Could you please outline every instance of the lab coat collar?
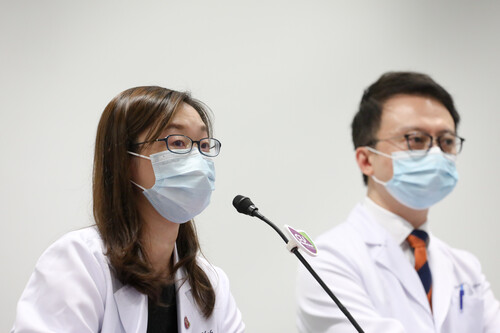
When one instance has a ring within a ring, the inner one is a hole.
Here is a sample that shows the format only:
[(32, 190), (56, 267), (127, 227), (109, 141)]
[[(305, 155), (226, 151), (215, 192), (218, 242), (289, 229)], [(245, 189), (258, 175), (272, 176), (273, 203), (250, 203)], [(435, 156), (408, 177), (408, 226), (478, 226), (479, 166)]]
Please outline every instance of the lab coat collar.
[(411, 297), (415, 299), (427, 312), (432, 313), (421, 282), (416, 271), (405, 256), (400, 247), (388, 232), (374, 220), (362, 205), (358, 204), (356, 208), (351, 214), (349, 220), (358, 231), (368, 248), (374, 261), (387, 269), (399, 280), (401, 285)]
[[(148, 299), (146, 295), (141, 293), (134, 288), (128, 285), (122, 285), (115, 277), (114, 282), (115, 289), (114, 296), (122, 325), (126, 333), (136, 333), (147, 331), (148, 308)], [(177, 293), (177, 302), (178, 313), (186, 312), (186, 308), (190, 310), (191, 306), (186, 307), (184, 304), (187, 297), (193, 303), (191, 295), (191, 287), (186, 278), (185, 269), (182, 267), (175, 272), (175, 281)], [(178, 328), (185, 327), (184, 318), (178, 314)], [(174, 258), (173, 263), (176, 264), (179, 260), (176, 245), (173, 252)]]
[[(148, 310), (148, 300), (147, 296), (139, 292), (134, 288), (127, 285), (123, 286), (119, 281), (115, 280), (116, 289), (114, 296), (122, 325), (126, 333), (133, 333), (146, 332), (147, 328)], [(176, 272), (174, 276), (177, 293), (176, 295), (178, 328), (179, 332), (192, 332), (197, 331), (199, 327), (203, 326), (203, 323), (208, 323), (207, 326), (214, 325), (211, 321), (207, 321), (199, 310), (197, 305), (192, 295), (192, 289), (187, 279), (187, 274), (182, 266)], [(174, 249), (174, 265), (178, 263), (179, 259), (176, 246)]]
[[(404, 246), (408, 237), (414, 229), (412, 224), (400, 216), (378, 205), (370, 198), (366, 196), (362, 203), (362, 205), (367, 213), (381, 226), (387, 231), (400, 246)], [(429, 224), (426, 220), (418, 229), (425, 231), (429, 234)]]
[(387, 242), (387, 232), (379, 225), (375, 221), (368, 212), (363, 206), (362, 204), (358, 204), (353, 210), (349, 216), (348, 219), (352, 224), (367, 245), (376, 246), (385, 246)]

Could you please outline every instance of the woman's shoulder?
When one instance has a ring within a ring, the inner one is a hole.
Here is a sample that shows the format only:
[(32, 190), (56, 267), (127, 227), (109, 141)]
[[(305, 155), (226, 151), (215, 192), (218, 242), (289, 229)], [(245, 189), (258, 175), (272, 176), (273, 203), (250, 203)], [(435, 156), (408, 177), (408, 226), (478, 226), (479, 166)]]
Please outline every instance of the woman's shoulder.
[[(110, 290), (110, 273), (102, 248), (102, 243), (96, 229), (92, 227), (70, 232), (61, 237), (45, 250), (39, 259), (18, 304), (18, 312), (15, 327), (21, 331), (32, 324), (32, 315), (39, 319), (37, 323), (37, 331), (64, 331), (64, 326), (71, 322), (75, 331), (83, 331), (92, 327), (92, 331), (97, 331), (101, 322), (107, 295)], [(57, 320), (51, 319), (50, 314), (60, 313)], [(44, 318), (35, 316), (42, 313), (47, 314)]]
[(96, 227), (89, 227), (69, 232), (61, 237), (45, 250), (37, 262), (34, 274), (32, 278), (38, 281), (42, 280), (46, 281), (48, 290), (55, 290), (60, 286), (65, 286), (69, 292), (72, 288), (80, 286), (76, 281), (81, 284), (92, 285), (99, 289), (101, 295), (105, 295), (105, 286), (110, 282), (110, 270), (107, 258), (104, 253), (102, 240)]
[(102, 240), (96, 227), (93, 226), (69, 232), (62, 236), (48, 247), (41, 256), (37, 262), (37, 266), (42, 266), (49, 267), (52, 265), (65, 265), (73, 268), (73, 266), (83, 268), (82, 266), (90, 267), (95, 266), (107, 267), (108, 263), (103, 246)]
[(245, 325), (242, 320), (242, 315), (231, 292), (229, 279), (225, 272), (220, 268), (211, 264), (203, 256), (197, 256), (198, 263), (203, 270), (207, 273), (216, 294), (216, 303), (213, 316), (219, 318), (222, 332), (245, 332)]
[(93, 226), (90, 226), (75, 230), (69, 232), (65, 234), (61, 237), (58, 239), (61, 241), (67, 240), (82, 241), (88, 242), (89, 241), (100, 241), (101, 239), (97, 228), (94, 224)]
[(206, 273), (212, 284), (216, 288), (220, 286), (224, 287), (229, 285), (228, 277), (225, 272), (221, 268), (210, 263), (205, 257), (200, 254), (197, 257), (197, 262), (200, 267)]
[(90, 226), (77, 230), (71, 231), (67, 233), (62, 236), (51, 245), (48, 249), (56, 248), (77, 249), (81, 251), (85, 251), (90, 252), (97, 254), (103, 254), (103, 243), (97, 228), (96, 226)]

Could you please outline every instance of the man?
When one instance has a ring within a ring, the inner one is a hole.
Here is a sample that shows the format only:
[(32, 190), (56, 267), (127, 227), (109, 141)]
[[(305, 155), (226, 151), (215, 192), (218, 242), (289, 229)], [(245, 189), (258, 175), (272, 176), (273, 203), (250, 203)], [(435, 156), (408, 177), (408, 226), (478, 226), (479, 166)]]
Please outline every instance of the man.
[[(353, 209), (346, 222), (321, 235), (317, 240), (320, 255), (310, 263), (352, 315), (365, 332), (382, 333), (436, 332), (457, 333), (500, 332), (500, 307), (482, 273), (478, 260), (469, 253), (452, 248), (430, 233), (427, 218), (429, 209), (453, 190), (458, 178), (454, 162), (465, 140), (455, 133), (460, 119), (449, 93), (427, 75), (407, 72), (391, 72), (383, 75), (365, 91), (352, 125), (352, 135), (356, 152), (356, 159), (367, 186), (367, 197)], [(300, 332), (355, 332), (354, 328), (335, 304), (306, 270), (300, 267), (298, 278), (298, 310), (297, 325)]]

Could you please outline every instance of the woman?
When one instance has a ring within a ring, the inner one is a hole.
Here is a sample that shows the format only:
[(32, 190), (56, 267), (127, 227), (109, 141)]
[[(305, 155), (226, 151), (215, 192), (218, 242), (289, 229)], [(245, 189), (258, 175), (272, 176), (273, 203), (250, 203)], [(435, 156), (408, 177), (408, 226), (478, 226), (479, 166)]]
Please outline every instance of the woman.
[(122, 92), (109, 103), (102, 114), (97, 131), (93, 178), (93, 209), (96, 226), (69, 233), (49, 247), (41, 257), (18, 304), (16, 321), (12, 332), (211, 332), (244, 332), (244, 326), (240, 313), (230, 292), (228, 280), (223, 271), (212, 266), (199, 255), (199, 245), (192, 218), (207, 208), (215, 179), (213, 159), (220, 151), (220, 141), (211, 138), (212, 128), (207, 107), (187, 94), (158, 87), (137, 87)]

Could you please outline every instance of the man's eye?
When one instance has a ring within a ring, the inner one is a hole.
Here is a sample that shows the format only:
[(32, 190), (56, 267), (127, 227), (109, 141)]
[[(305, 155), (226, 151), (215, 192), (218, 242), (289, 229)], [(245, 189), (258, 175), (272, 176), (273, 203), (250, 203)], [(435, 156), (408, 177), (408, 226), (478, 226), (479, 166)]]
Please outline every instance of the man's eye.
[(407, 136), (407, 139), (410, 149), (415, 150), (419, 150), (426, 149), (430, 139), (428, 136), (422, 134), (416, 133)]
[(425, 137), (421, 136), (411, 136), (410, 135), (409, 140), (415, 143), (424, 143), (425, 141)]

